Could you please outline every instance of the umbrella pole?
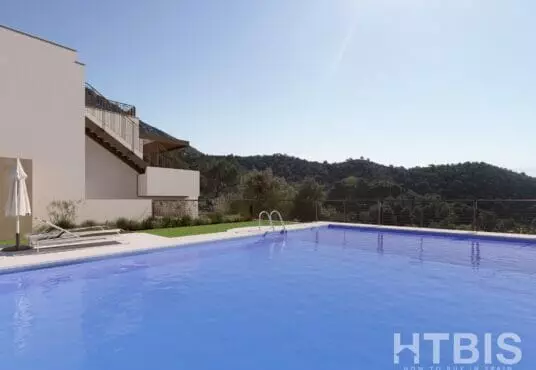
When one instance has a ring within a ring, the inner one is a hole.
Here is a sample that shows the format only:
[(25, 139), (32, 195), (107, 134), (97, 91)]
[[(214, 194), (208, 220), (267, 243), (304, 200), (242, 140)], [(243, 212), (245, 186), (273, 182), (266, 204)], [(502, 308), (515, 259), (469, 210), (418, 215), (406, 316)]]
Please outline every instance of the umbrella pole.
[(16, 249), (18, 250), (20, 247), (20, 221), (19, 216), (17, 216), (16, 221)]
[(20, 205), (18, 204), (20, 188), (19, 190), (19, 182), (17, 181), (15, 188), (16, 200), (15, 198), (16, 206), (16, 214), (17, 212), (16, 221), (16, 245), (15, 249), (19, 251), (20, 245), (20, 228), (19, 207)]

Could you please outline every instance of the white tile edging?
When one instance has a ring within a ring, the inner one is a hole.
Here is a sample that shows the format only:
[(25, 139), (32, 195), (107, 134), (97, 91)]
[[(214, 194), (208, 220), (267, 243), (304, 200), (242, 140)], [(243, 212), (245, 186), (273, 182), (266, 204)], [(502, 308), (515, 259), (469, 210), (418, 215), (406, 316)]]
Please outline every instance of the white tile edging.
[(319, 226), (328, 226), (326, 225), (343, 226), (346, 228), (369, 229), (381, 229), (389, 231), (406, 231), (424, 234), (439, 234), (447, 236), (450, 235), (461, 235), (471, 237), (484, 238), (488, 238), (492, 239), (495, 238), (517, 240), (536, 241), (536, 235), (528, 234), (500, 233), (495, 232), (473, 231), (449, 229), (425, 228), (413, 227), (380, 225), (351, 223), (333, 222), (317, 222), (312, 225)]
[[(121, 235), (117, 239), (123, 244), (118, 244), (107, 246), (80, 248), (67, 251), (30, 254), (28, 255), (9, 255), (0, 256), (0, 274), (15, 272), (27, 269), (37, 269), (69, 264), (73, 264), (111, 257), (116, 257), (140, 254), (170, 248), (179, 247), (223, 240), (247, 238), (247, 237), (264, 235), (267, 230), (257, 228), (257, 232), (252, 230), (246, 233), (241, 233), (233, 232), (237, 229), (232, 229), (226, 232), (195, 235), (172, 238), (167, 238), (145, 233), (134, 233)], [(313, 227), (315, 223), (305, 224), (290, 225), (286, 228), (290, 230), (295, 230)]]
[[(140, 254), (160, 250), (222, 240), (237, 239), (263, 235), (270, 230), (270, 227), (250, 227), (231, 229), (225, 232), (171, 238), (167, 238), (145, 233), (138, 233), (126, 234), (119, 237), (123, 244), (109, 246), (91, 247), (53, 253), (0, 256), (0, 274), (29, 269), (43, 268), (61, 265), (78, 263), (112, 257), (116, 257)], [(430, 229), (411, 227), (404, 227), (364, 224), (354, 224), (335, 222), (315, 222), (309, 223), (286, 225), (289, 231), (332, 225), (360, 229), (380, 229), (388, 231), (400, 231), (417, 232), (422, 234), (447, 235), (459, 235), (476, 237), (509, 239), (520, 241), (536, 241), (536, 235), (496, 233), (441, 229)]]

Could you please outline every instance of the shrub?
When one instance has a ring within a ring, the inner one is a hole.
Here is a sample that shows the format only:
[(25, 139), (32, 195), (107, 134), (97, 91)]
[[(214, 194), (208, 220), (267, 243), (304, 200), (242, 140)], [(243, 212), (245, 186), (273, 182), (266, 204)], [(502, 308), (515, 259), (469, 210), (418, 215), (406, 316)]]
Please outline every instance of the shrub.
[(113, 221), (111, 221), (107, 220), (106, 222), (105, 220), (104, 226), (108, 228), (115, 228), (117, 227), (115, 222)]
[(218, 224), (224, 222), (224, 217), (221, 213), (217, 212), (213, 212), (215, 213), (210, 213), (207, 215), (211, 221), (212, 224)]
[(227, 215), (223, 216), (222, 222), (227, 223), (241, 222), (245, 220), (244, 219), (240, 214), (236, 214), (234, 215)]
[(473, 226), (469, 224), (465, 225), (455, 225), (455, 229), (460, 230), (471, 231), (473, 230)]
[(73, 222), (67, 219), (58, 219), (60, 220), (52, 221), (52, 223), (61, 228), (66, 229), (71, 229), (76, 227), (76, 224)]
[(115, 222), (116, 227), (126, 231), (135, 231), (142, 230), (143, 228), (143, 222), (140, 222), (136, 220), (124, 218), (118, 218)]
[(175, 227), (174, 226), (173, 218), (168, 216), (164, 216), (166, 217), (161, 218), (160, 223), (160, 227), (165, 228)]
[(258, 214), (258, 210), (260, 213), (260, 210), (255, 209), (254, 202), (245, 200), (234, 200), (230, 202), (228, 212), (235, 214), (240, 214), (244, 217), (250, 219), (255, 219)]
[(141, 226), (143, 230), (147, 230), (151, 229), (158, 228), (160, 227), (160, 223), (159, 220), (154, 217), (151, 216), (146, 218), (141, 222)]
[(62, 228), (68, 229), (76, 226), (75, 222), (76, 222), (77, 207), (80, 202), (70, 201), (61, 201), (53, 201), (47, 206), (47, 210), (50, 221), (54, 224)]
[(138, 231), (144, 229), (142, 228), (142, 224), (140, 221), (131, 219), (128, 223), (128, 230), (133, 231)]
[(211, 224), (211, 219), (205, 216), (200, 216), (200, 217), (194, 220), (193, 221), (193, 225), (207, 225)]
[(98, 226), (98, 223), (96, 221), (92, 220), (84, 220), (80, 225), (80, 227), (91, 227)]
[(170, 227), (179, 227), (181, 224), (181, 218), (179, 217), (173, 217), (172, 219), (171, 217)]
[(127, 230), (129, 225), (128, 226), (129, 221), (127, 218), (121, 217), (122, 218), (118, 218), (115, 222), (115, 226), (120, 229)]
[(358, 219), (360, 222), (367, 223), (372, 222), (371, 215), (369, 211), (360, 211), (359, 214)]
[(184, 215), (180, 220), (180, 226), (191, 226), (193, 223), (192, 217), (188, 215)]

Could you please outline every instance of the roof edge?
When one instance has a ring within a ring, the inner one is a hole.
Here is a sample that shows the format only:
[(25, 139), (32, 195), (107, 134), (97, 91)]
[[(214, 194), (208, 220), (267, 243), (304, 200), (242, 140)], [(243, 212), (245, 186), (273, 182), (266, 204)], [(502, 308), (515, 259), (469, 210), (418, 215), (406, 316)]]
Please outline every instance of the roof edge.
[(139, 121), (140, 125), (140, 138), (145, 138), (151, 140), (173, 144), (178, 148), (182, 147), (186, 147), (190, 146), (189, 141), (176, 138), (175, 136), (171, 135), (155, 126), (153, 126), (144, 121), (140, 119)]
[(42, 38), (10, 27), (3, 25), (0, 24), (0, 28), (2, 28), (31, 38), (62, 48), (70, 51), (77, 52), (77, 50), (58, 43), (48, 40)]

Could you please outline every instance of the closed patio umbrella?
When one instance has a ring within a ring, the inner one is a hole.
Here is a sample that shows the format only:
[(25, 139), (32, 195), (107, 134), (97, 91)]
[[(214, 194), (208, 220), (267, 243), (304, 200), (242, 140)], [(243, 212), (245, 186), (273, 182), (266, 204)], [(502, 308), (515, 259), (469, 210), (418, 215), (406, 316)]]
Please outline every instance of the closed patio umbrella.
[(17, 158), (16, 164), (10, 172), (9, 176), (10, 186), (9, 194), (5, 210), (5, 215), (8, 217), (16, 217), (16, 243), (15, 250), (20, 250), (20, 216), (25, 216), (31, 214), (30, 202), (26, 184), (27, 175), (22, 166), (20, 159)]

